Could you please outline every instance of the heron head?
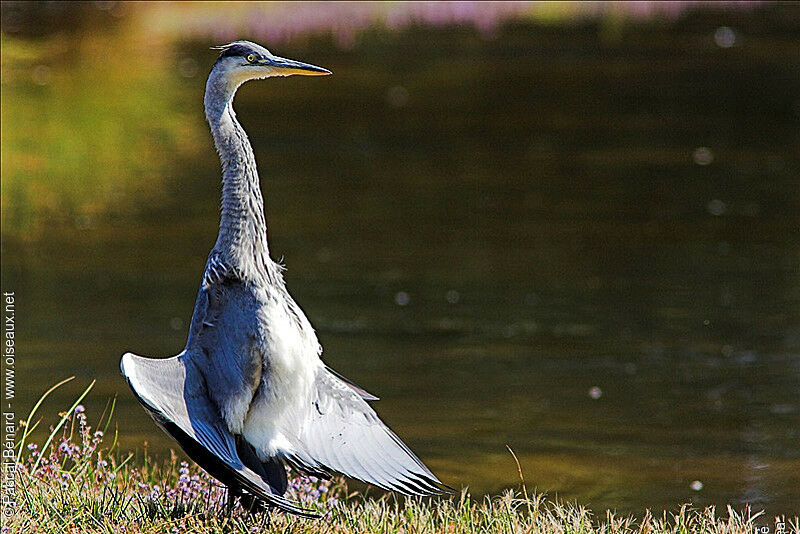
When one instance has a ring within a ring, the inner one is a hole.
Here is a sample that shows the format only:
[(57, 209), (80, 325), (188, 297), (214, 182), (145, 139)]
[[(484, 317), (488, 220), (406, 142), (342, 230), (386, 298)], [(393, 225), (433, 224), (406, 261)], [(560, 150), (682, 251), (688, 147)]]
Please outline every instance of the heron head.
[(255, 43), (248, 41), (237, 41), (214, 48), (222, 51), (214, 67), (223, 77), (237, 86), (249, 80), (278, 76), (301, 75), (325, 75), (332, 74), (329, 70), (312, 65), (276, 56), (265, 48)]

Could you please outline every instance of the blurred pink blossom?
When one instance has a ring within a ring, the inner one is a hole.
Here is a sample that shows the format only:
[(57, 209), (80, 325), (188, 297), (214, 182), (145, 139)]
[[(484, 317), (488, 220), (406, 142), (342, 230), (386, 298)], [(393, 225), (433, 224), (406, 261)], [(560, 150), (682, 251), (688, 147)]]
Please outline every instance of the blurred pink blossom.
[(751, 9), (763, 2), (703, 1), (555, 2), (526, 1), (512, 2), (455, 1), (451, 2), (289, 2), (218, 4), (203, 4), (183, 9), (174, 4), (146, 4), (148, 11), (156, 17), (156, 26), (184, 38), (201, 38), (221, 43), (241, 38), (260, 40), (269, 43), (284, 42), (303, 35), (331, 33), (339, 45), (345, 48), (354, 46), (359, 31), (373, 27), (383, 27), (393, 30), (401, 30), (411, 25), (438, 27), (452, 25), (472, 26), (486, 38), (491, 38), (504, 22), (515, 19), (582, 19), (612, 14), (638, 19), (659, 17), (673, 20), (690, 9), (709, 8), (720, 10)]

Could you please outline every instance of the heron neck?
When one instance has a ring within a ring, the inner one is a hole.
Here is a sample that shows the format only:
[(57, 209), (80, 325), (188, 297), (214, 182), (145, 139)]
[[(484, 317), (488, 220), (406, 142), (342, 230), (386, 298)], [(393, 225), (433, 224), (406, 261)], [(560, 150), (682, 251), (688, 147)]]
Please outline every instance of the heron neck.
[(222, 195), (220, 229), (215, 249), (226, 255), (228, 260), (237, 263), (239, 267), (245, 267), (254, 260), (262, 265), (268, 260), (267, 231), (264, 212), (264, 204), (253, 151), (246, 134), (236, 117), (232, 104), (236, 87), (230, 88), (225, 84), (215, 83), (213, 76), (207, 84), (205, 102), (206, 114), (222, 166)]

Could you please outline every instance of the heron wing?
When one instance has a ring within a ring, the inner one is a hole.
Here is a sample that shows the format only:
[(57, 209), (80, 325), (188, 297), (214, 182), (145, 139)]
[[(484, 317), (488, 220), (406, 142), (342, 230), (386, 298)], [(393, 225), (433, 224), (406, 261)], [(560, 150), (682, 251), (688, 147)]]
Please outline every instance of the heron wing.
[(272, 486), (269, 480), (258, 466), (249, 467), (240, 457), (235, 438), (228, 430), (217, 409), (209, 399), (203, 378), (186, 359), (184, 354), (165, 359), (151, 359), (128, 353), (121, 358), (121, 370), (137, 398), (147, 411), (162, 428), (176, 440), (190, 457), (213, 476), (233, 489), (241, 488), (262, 501), (281, 510), (303, 516), (312, 517), (316, 515), (282, 497), (280, 489)]
[(240, 433), (251, 402), (263, 372), (261, 354), (254, 349), (257, 332), (258, 305), (252, 291), (240, 278), (236, 270), (221, 261), (216, 253), (212, 253), (208, 261), (202, 284), (198, 292), (187, 344), (187, 357), (203, 376), (208, 377), (207, 392), (213, 404), (217, 406), (228, 429), (235, 433)]
[(349, 387), (357, 392), (359, 396), (365, 400), (370, 401), (376, 401), (380, 400), (378, 396), (373, 395), (329, 367), (325, 366), (326, 371), (333, 375), (349, 386)]
[(383, 423), (361, 395), (360, 391), (323, 368), (318, 373), (309, 416), (294, 451), (285, 455), (288, 461), (301, 469), (312, 472), (335, 471), (385, 489), (409, 495), (428, 495), (441, 493), (448, 490), (398, 437)]

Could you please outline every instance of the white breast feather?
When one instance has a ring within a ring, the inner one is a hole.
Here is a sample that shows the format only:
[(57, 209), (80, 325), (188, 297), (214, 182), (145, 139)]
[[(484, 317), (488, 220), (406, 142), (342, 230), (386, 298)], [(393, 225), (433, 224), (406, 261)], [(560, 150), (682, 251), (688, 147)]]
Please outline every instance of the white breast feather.
[(295, 321), (283, 299), (264, 298), (265, 305), (260, 310), (260, 323), (266, 327), (263, 349), (265, 371), (262, 377), (262, 387), (251, 405), (244, 423), (243, 437), (254, 446), (263, 461), (281, 451), (291, 452), (293, 442), (300, 433), (310, 406), (312, 389), (317, 371), (323, 367), (319, 355), (319, 345), (315, 335), (305, 317), (300, 317), (301, 326)]

